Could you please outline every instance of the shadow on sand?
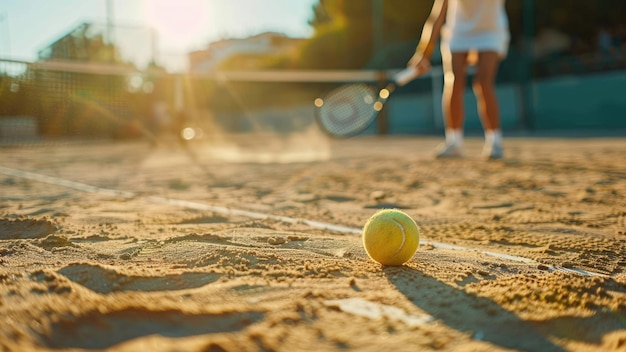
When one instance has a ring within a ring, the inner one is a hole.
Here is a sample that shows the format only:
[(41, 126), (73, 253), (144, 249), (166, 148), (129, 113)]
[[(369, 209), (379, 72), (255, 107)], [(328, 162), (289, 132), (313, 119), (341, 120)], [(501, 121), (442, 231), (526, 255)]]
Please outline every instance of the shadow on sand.
[(384, 272), (388, 280), (416, 306), (444, 324), (453, 329), (471, 334), (474, 338), (482, 340), (504, 348), (528, 351), (566, 351), (549, 340), (534, 325), (521, 319), (516, 315), (504, 309), (492, 300), (467, 293), (411, 268), (405, 267), (385, 267)]

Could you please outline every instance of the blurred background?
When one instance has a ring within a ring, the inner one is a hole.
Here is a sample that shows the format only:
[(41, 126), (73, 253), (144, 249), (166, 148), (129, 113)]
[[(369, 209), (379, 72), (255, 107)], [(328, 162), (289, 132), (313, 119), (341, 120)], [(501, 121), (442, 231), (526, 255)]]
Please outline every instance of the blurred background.
[[(388, 75), (404, 67), (414, 51), (433, 0), (116, 0), (3, 0), (0, 4), (0, 143), (9, 144), (58, 139), (130, 139), (174, 136), (187, 140), (218, 134), (234, 134), (250, 132), (298, 132), (310, 128), (313, 121), (313, 99), (338, 84), (354, 82), (380, 83)], [(509, 53), (499, 69), (498, 89), (505, 132), (549, 132), (588, 133), (607, 131), (620, 135), (626, 128), (626, 3), (622, 0), (552, 0), (506, 0), (512, 38)], [(444, 130), (440, 106), (442, 77), (438, 69), (402, 88), (387, 104), (383, 117), (366, 134), (439, 134)], [(470, 86), (466, 96), (468, 134), (481, 131)], [(441, 57), (436, 50), (434, 65), (440, 64)]]

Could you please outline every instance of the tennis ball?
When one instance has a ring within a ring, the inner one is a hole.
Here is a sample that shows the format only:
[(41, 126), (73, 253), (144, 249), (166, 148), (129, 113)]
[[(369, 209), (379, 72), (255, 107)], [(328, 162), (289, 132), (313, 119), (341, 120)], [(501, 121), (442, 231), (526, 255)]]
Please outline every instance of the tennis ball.
[(368, 255), (377, 262), (384, 265), (394, 266), (401, 265), (410, 260), (415, 253), (419, 245), (419, 228), (413, 219), (405, 213), (396, 209), (386, 209), (377, 212), (368, 220), (363, 229), (363, 233), (362, 238), (364, 247)]

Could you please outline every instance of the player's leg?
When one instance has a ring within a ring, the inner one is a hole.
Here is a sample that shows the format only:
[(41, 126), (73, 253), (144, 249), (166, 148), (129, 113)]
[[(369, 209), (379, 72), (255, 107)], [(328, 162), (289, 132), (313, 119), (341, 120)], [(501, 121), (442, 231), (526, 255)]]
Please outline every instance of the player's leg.
[(442, 51), (443, 57), (444, 81), (444, 88), (442, 98), (442, 106), (446, 129), (446, 143), (437, 148), (436, 157), (456, 157), (461, 156), (463, 141), (464, 108), (463, 97), (467, 81), (466, 75), (467, 67), (467, 52), (457, 53)]
[(489, 158), (500, 158), (503, 156), (499, 106), (495, 89), (495, 80), (500, 60), (500, 55), (495, 51), (485, 51), (478, 54), (477, 68), (473, 83), (473, 88), (477, 103), (478, 111), (485, 133), (486, 140), (483, 155)]
[(463, 97), (467, 82), (466, 76), (467, 72), (467, 59), (468, 53), (451, 53), (449, 63), (444, 62), (444, 81), (443, 104), (443, 111), (446, 122), (446, 127), (453, 129), (458, 130), (463, 128), (465, 114), (464, 109)]

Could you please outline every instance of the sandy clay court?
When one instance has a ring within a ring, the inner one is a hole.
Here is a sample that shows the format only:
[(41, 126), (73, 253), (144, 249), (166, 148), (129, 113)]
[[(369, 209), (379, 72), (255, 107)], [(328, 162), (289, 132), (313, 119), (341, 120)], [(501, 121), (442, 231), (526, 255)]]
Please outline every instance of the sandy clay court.
[[(174, 143), (152, 146), (146, 142), (49, 143), (0, 148), (0, 351), (493, 351), (626, 351), (626, 144), (624, 138), (506, 138), (506, 159), (489, 162), (478, 158), (483, 140), (468, 138), (466, 158), (455, 160), (433, 160), (429, 153), (441, 138), (429, 137), (363, 137), (340, 141), (318, 138), (314, 134), (290, 139), (246, 137), (217, 145), (202, 141), (185, 148)], [(384, 267), (371, 260), (362, 248), (360, 230), (369, 217), (382, 208), (399, 208), (414, 218), (421, 230), (421, 245), (414, 257), (402, 267)]]

